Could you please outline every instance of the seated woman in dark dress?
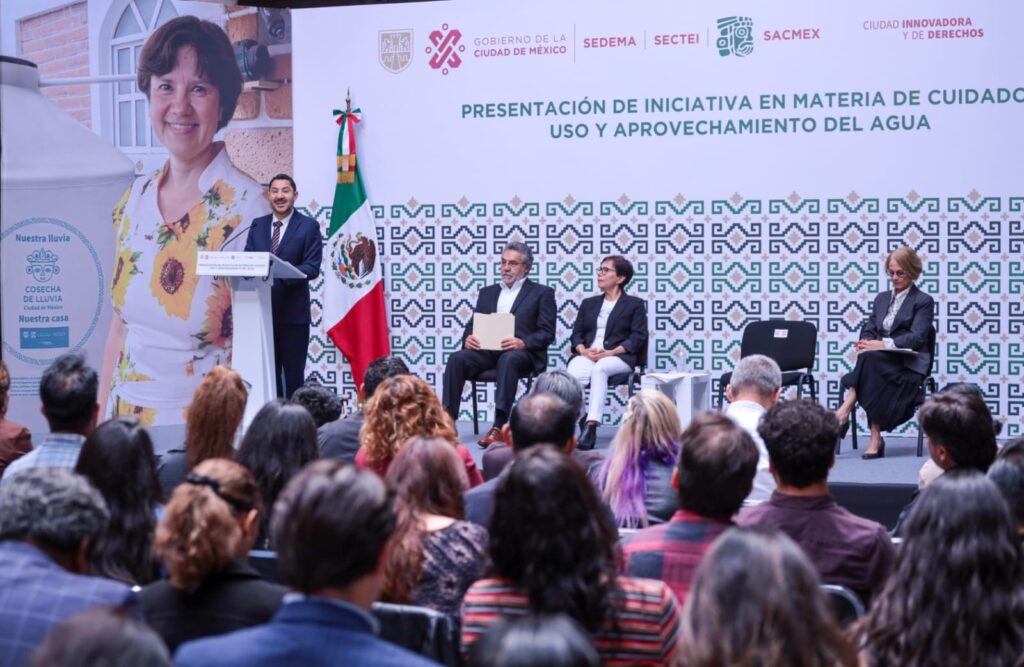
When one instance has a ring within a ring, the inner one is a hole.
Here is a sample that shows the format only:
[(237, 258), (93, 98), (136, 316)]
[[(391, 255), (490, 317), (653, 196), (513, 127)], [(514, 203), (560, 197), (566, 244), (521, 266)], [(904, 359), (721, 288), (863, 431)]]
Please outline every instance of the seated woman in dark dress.
[[(842, 378), (842, 388), (849, 388), (836, 414), (845, 434), (848, 429), (850, 414), (858, 402), (864, 407), (870, 426), (870, 441), (862, 458), (871, 459), (884, 457), (884, 442), (880, 432), (892, 430), (912, 417), (921, 389), (921, 384), (932, 364), (933, 298), (914, 285), (922, 270), (922, 261), (912, 248), (904, 246), (893, 251), (886, 257), (886, 272), (892, 283), (893, 290), (880, 293), (874, 300), (871, 312), (861, 331), (861, 338), (855, 344), (858, 355), (854, 370)], [(913, 350), (914, 354), (878, 352), (896, 348)]]
[(443, 439), (415, 437), (409, 440), (397, 453), (388, 468), (386, 479), (396, 492), (397, 525), (385, 569), (385, 581), (381, 599), (388, 602), (429, 607), (454, 616), (458, 614), (464, 594), (470, 585), (482, 576), (487, 562), (488, 534), (482, 526), (462, 520), (464, 513), (463, 494), (469, 487), (467, 474), (461, 459), (449, 442)]
[(171, 651), (184, 642), (268, 622), (278, 609), (286, 592), (284, 587), (264, 581), (245, 560), (259, 533), (262, 508), (259, 488), (251, 473), (242, 465), (226, 459), (208, 459), (198, 465), (173, 492), (157, 531), (154, 548), (167, 567), (170, 579), (145, 586), (140, 595), (145, 619), (165, 641)]
[(577, 447), (584, 450), (593, 449), (596, 439), (596, 427), (601, 421), (610, 376), (631, 372), (637, 362), (639, 350), (646, 341), (648, 334), (646, 310), (642, 299), (624, 294), (624, 289), (634, 275), (633, 266), (626, 258), (617, 255), (604, 258), (598, 268), (597, 283), (603, 294), (583, 299), (571, 335), (571, 357), (566, 370), (585, 387), (590, 385), (590, 397), (585, 426)]

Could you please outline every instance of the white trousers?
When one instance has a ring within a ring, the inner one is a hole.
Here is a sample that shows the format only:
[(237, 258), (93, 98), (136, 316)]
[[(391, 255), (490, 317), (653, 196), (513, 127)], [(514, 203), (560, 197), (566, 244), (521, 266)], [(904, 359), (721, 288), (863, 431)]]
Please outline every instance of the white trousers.
[(590, 360), (582, 356), (576, 355), (570, 361), (566, 370), (584, 387), (590, 386), (590, 393), (587, 420), (601, 423), (604, 405), (608, 389), (608, 376), (631, 372), (630, 366), (617, 356), (603, 358), (596, 362)]

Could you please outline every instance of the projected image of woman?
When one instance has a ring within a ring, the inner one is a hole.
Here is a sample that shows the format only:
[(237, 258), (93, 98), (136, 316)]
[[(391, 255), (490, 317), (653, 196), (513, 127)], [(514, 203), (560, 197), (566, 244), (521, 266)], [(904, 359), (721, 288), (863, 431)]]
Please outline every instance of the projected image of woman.
[[(931, 367), (933, 350), (930, 346), (934, 303), (933, 298), (919, 289), (915, 284), (922, 271), (922, 261), (912, 248), (904, 246), (894, 250), (885, 258), (886, 273), (892, 283), (892, 290), (880, 293), (874, 300), (871, 312), (862, 328), (860, 339), (855, 344), (858, 356), (855, 368), (842, 379), (842, 388), (849, 388), (836, 414), (845, 435), (849, 425), (850, 414), (858, 401), (865, 410), (870, 426), (870, 441), (862, 459), (883, 458), (885, 450), (881, 432), (890, 430), (909, 420), (913, 415), (923, 379)], [(915, 354), (877, 353), (872, 352), (895, 348), (912, 349)]]
[[(106, 411), (111, 415), (134, 414), (147, 426), (184, 422), (184, 411), (204, 374), (219, 364), (230, 365), (233, 329), (230, 291), (226, 280), (196, 276), (197, 252), (219, 250), (256, 217), (270, 212), (259, 185), (234, 167), (223, 143), (212, 139), (231, 119), (243, 83), (228, 36), (215, 24), (188, 15), (169, 21), (154, 32), (140, 53), (137, 84), (149, 101), (149, 116), (154, 135), (169, 152), (168, 161), (156, 173), (140, 176), (115, 208), (113, 217), (117, 251), (111, 285), (114, 316), (104, 361), (104, 382), (111, 382)], [(241, 233), (238, 250), (246, 237)]]
[(626, 295), (624, 289), (634, 275), (633, 265), (625, 258), (617, 255), (604, 258), (598, 268), (597, 282), (602, 294), (585, 299), (580, 306), (571, 336), (571, 357), (567, 369), (584, 387), (590, 385), (590, 396), (585, 426), (577, 447), (581, 449), (592, 449), (596, 441), (596, 427), (601, 422), (608, 385), (609, 376), (629, 372), (638, 361), (638, 354), (648, 335), (646, 312), (643, 299)]

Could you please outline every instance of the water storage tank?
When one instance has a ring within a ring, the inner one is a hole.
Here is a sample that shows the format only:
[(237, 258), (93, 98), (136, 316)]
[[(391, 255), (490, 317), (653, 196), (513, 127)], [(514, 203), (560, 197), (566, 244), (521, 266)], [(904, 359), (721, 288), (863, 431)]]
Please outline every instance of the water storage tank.
[(55, 106), (40, 93), (38, 70), (33, 62), (0, 55), (0, 182), (0, 311), (2, 356), (12, 375), (10, 416), (40, 434), (49, 431), (39, 411), (38, 384), (42, 371), (56, 356), (71, 351), (86, 353), (88, 362), (99, 371), (111, 312), (108, 291), (114, 256), (113, 208), (130, 185), (134, 172), (132, 162), (121, 152)]

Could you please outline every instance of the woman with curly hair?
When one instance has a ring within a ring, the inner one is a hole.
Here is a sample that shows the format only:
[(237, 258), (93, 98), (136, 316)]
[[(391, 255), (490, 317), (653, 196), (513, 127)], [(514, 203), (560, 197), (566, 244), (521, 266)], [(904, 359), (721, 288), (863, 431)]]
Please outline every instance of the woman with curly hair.
[(143, 588), (140, 598), (147, 623), (157, 631), (172, 651), (183, 642), (267, 622), (279, 607), (286, 589), (261, 579), (259, 573), (245, 561), (258, 535), (262, 505), (258, 485), (248, 470), (233, 461), (216, 458), (201, 462), (174, 491), (156, 532), (154, 550), (167, 567), (170, 581), (158, 581)]
[(253, 419), (234, 458), (251, 472), (256, 481), (267, 510), (262, 518), (260, 536), (256, 545), (261, 549), (270, 549), (269, 522), (273, 507), (280, 492), (291, 478), (308, 463), (318, 458), (317, 431), (313, 419), (305, 408), (282, 399), (274, 399), (263, 406)]
[(683, 610), (681, 650), (682, 663), (690, 667), (716, 667), (722, 665), (737, 667), (785, 666), (790, 667), (854, 667), (857, 654), (838, 628), (821, 587), (821, 583), (815, 568), (796, 544), (780, 531), (733, 527), (716, 540), (701, 562)]
[(677, 598), (664, 582), (619, 576), (617, 565), (617, 532), (590, 480), (566, 453), (548, 445), (537, 445), (519, 453), (498, 482), (490, 528), (490, 553), (495, 578), (481, 580), (470, 586), (463, 603), (462, 650), (466, 656), (492, 623), (504, 616), (564, 613), (580, 623), (590, 635), (605, 665), (675, 665), (679, 625)]
[(360, 432), (361, 446), (355, 457), (355, 463), (358, 467), (371, 469), (383, 477), (398, 452), (411, 437), (436, 438), (449, 442), (458, 453), (465, 466), (470, 487), (483, 484), (483, 478), (469, 451), (460, 444), (452, 421), (443, 408), (435, 392), (424, 380), (411, 375), (399, 375), (384, 380), (377, 388), (365, 408), (365, 420)]
[(413, 437), (398, 451), (385, 477), (396, 493), (397, 524), (385, 568), (385, 577), (381, 600), (388, 602), (426, 606), (451, 615), (457, 615), (466, 589), (481, 576), (487, 559), (487, 531), (481, 526), (464, 520), (463, 494), (468, 487), (466, 472), (461, 460), (449, 443), (441, 439)]
[(151, 551), (157, 511), (161, 499), (160, 486), (156, 471), (156, 461), (150, 436), (135, 416), (124, 416), (111, 419), (98, 426), (84, 442), (74, 471), (87, 478), (103, 496), (110, 513), (110, 522), (104, 537), (93, 546), (91, 560), (93, 574), (121, 581), (130, 585), (144, 585), (156, 579), (159, 573)]
[(172, 449), (162, 456), (158, 470), (165, 500), (169, 498), (175, 487), (183, 481), (187, 472), (203, 461), (210, 458), (232, 458), (234, 454), (234, 444), (244, 412), (248, 394), (248, 390), (240, 375), (235, 371), (225, 366), (215, 366), (202, 380), (194, 395), (186, 416), (184, 448)]
[(638, 528), (668, 521), (678, 508), (678, 501), (672, 487), (671, 480), (680, 449), (681, 425), (674, 405), (661, 391), (643, 390), (630, 399), (626, 409), (627, 417), (614, 437), (611, 447), (611, 453), (603, 463), (592, 468), (591, 473), (603, 499), (612, 510), (618, 525), (625, 528)]
[(1024, 572), (1021, 549), (1007, 505), (993, 482), (979, 473), (966, 471), (945, 474), (924, 489), (903, 526), (903, 543), (897, 555), (896, 568), (856, 631), (862, 650), (862, 663), (868, 667), (925, 667), (968, 664), (977, 667), (1024, 666)]

